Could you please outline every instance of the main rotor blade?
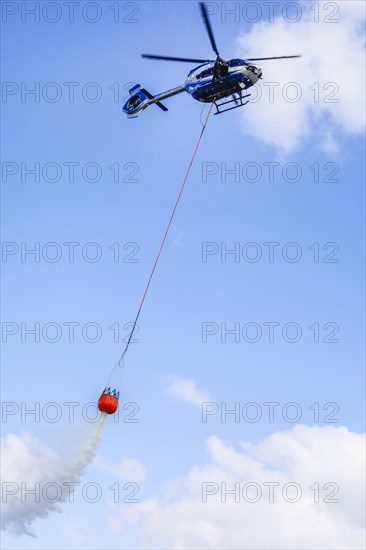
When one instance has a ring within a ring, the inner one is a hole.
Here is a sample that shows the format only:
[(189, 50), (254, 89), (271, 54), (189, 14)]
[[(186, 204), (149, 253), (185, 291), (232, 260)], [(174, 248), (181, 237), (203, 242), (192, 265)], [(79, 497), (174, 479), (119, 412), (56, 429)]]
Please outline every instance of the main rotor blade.
[(282, 59), (299, 58), (303, 56), (299, 55), (292, 55), (290, 56), (271, 57), (255, 58), (248, 58), (249, 61), (256, 61), (271, 60)]
[(219, 53), (214, 37), (211, 25), (208, 16), (207, 9), (204, 3), (200, 1), (200, 6), (201, 12), (211, 43), (213, 49), (217, 56), (219, 57)]
[(143, 59), (144, 58), (160, 60), (177, 61), (183, 62), (198, 63), (204, 63), (209, 61), (211, 60), (203, 59), (198, 59), (186, 58), (167, 56), (154, 55), (146, 54), (142, 54)]

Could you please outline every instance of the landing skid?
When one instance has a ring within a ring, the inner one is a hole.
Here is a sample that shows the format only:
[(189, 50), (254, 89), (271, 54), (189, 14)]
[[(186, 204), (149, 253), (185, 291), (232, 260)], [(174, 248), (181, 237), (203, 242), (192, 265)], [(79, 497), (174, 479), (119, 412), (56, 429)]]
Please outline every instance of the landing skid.
[[(243, 97), (241, 93), (239, 94), (238, 95), (238, 99), (234, 97), (234, 99), (226, 101), (221, 101), (223, 102), (219, 103), (217, 101), (213, 102), (215, 103), (216, 110), (215, 115), (221, 114), (225, 112), (239, 108), (246, 105), (250, 101), (244, 101), (242, 100), (250, 96), (251, 94), (244, 95)], [(221, 109), (222, 107), (232, 103), (236, 103), (236, 105), (232, 107), (230, 107), (226, 109)]]

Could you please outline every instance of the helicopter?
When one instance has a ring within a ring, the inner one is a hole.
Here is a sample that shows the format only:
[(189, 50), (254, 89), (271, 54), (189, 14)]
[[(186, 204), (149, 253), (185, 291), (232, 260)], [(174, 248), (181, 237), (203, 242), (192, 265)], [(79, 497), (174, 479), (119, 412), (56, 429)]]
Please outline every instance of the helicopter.
[(142, 54), (143, 58), (159, 60), (193, 63), (200, 63), (200, 65), (190, 71), (184, 84), (154, 96), (138, 83), (129, 90), (129, 96), (122, 109), (129, 119), (137, 117), (150, 105), (155, 104), (164, 111), (169, 110), (161, 101), (165, 99), (181, 93), (185, 91), (191, 95), (195, 100), (206, 103), (214, 103), (216, 108), (215, 114), (220, 114), (246, 105), (251, 94), (245, 94), (246, 90), (255, 85), (262, 76), (262, 69), (255, 62), (260, 61), (298, 58), (302, 55), (292, 55), (276, 57), (267, 57), (243, 59), (235, 58), (227, 61), (221, 58), (214, 36), (206, 5), (202, 2), (199, 3), (201, 13), (213, 50), (216, 55), (216, 60), (186, 58), (146, 54)]

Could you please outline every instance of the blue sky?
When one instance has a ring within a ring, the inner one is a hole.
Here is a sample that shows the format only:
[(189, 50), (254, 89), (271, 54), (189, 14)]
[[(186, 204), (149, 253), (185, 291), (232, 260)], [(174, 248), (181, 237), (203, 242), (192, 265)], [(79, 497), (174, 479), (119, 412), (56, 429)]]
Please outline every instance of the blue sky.
[[(162, 498), (167, 485), (208, 460), (206, 439), (214, 435), (236, 448), (244, 441), (255, 445), (275, 432), (294, 428), (279, 413), (272, 424), (265, 415), (264, 402), (297, 403), (303, 411), (298, 424), (315, 425), (311, 406), (320, 403), (320, 426), (324, 426), (324, 404), (336, 403), (338, 424), (357, 434), (364, 430), (364, 177), (363, 128), (356, 118), (358, 81), (344, 86), (344, 74), (339, 75), (338, 104), (312, 103), (307, 81), (303, 82), (305, 112), (292, 109), (294, 104), (258, 103), (210, 120), (139, 321), (138, 344), (131, 345), (121, 386), (121, 403), (138, 403), (137, 423), (109, 420), (99, 451), (104, 464), (119, 464), (127, 457), (142, 463), (146, 476), (140, 483), (139, 502)], [(128, 83), (140, 82), (153, 94), (183, 83), (191, 65), (141, 60), (140, 53), (201, 57), (211, 56), (210, 45), (195, 2), (137, 2), (136, 22), (113, 22), (110, 2), (100, 2), (101, 20), (91, 25), (77, 12), (74, 23), (68, 23), (65, 5), (58, 23), (22, 21), (18, 12), (3, 24), (2, 80), (12, 86), (40, 86), (40, 102), (17, 92), (3, 100), (3, 170), (20, 170), (2, 180), (2, 241), (16, 246), (55, 243), (62, 256), (57, 263), (29, 257), (22, 263), (20, 252), (3, 258), (3, 331), (18, 325), (20, 329), (3, 344), (2, 399), (21, 408), (57, 402), (63, 417), (54, 423), (13, 414), (2, 426), (3, 435), (30, 432), (62, 454), (90, 428), (80, 415), (81, 406), (97, 399), (124, 346), (109, 327), (132, 322), (165, 228), (201, 128), (202, 105), (185, 94), (166, 100), (167, 114), (152, 106), (136, 120), (126, 120), (121, 110)], [(103, 528), (108, 525), (107, 548), (140, 548), (138, 527), (116, 527), (108, 488), (115, 480), (110, 466), (91, 465), (83, 481), (99, 482), (105, 494), (98, 504), (89, 504), (78, 495), (75, 503), (63, 505), (63, 515), (54, 514), (33, 524), (38, 537), (4, 535), (6, 548), (99, 548), (104, 540)], [(274, 50), (261, 39), (277, 29), (266, 21), (265, 4), (258, 2), (263, 11), (257, 30), (241, 16), (237, 22), (216, 12), (211, 19), (223, 57), (245, 55), (243, 43), (251, 56), (306, 53), (302, 25), (314, 32), (305, 4), (296, 44), (292, 27), (277, 13), (278, 29), (284, 26)], [(203, 424), (200, 407), (194, 404), (194, 391), (171, 391), (172, 379), (184, 385), (184, 379), (191, 379), (210, 401), (227, 404), (256, 402), (264, 414), (258, 423), (221, 421), (218, 415)], [(226, 323), (227, 327), (257, 323), (264, 332), (258, 343), (220, 339), (220, 332), (202, 343), (202, 323)], [(256, 242), (263, 255), (256, 263), (213, 255), (202, 261), (203, 242), (231, 248)], [(278, 71), (279, 82), (293, 82), (298, 74), (327, 61), (319, 43), (319, 59), (272, 62), (269, 72)], [(38, 344), (28, 334), (21, 342), (21, 323), (28, 325), (54, 323), (63, 329), (59, 341), (51, 344), (42, 334)], [(51, 161), (61, 168), (61, 178), (55, 183), (27, 175), (21, 182), (21, 163), (43, 167)], [(359, 29), (359, 12), (344, 11), (338, 2), (341, 36)], [(279, 332), (290, 321), (303, 329), (299, 343), (287, 343)], [(98, 343), (83, 340), (81, 327), (94, 322), (102, 333)], [(285, 260), (280, 251), (294, 241), (303, 255), (296, 264)], [(81, 167), (97, 162), (102, 174), (98, 182), (85, 181)], [(81, 252), (86, 243), (95, 243), (102, 256), (98, 262), (85, 261)], [(295, 116), (301, 130), (289, 144), (279, 136)], [(136, 263), (115, 262), (111, 245), (119, 243), (122, 259), (136, 247)], [(289, 162), (302, 169), (302, 177), (294, 183), (280, 175)], [(256, 182), (247, 181), (242, 172), (249, 162), (260, 167), (263, 176)], [(62, 95), (58, 102), (45, 101), (41, 93), (52, 93), (49, 82), (55, 82)], [(65, 402), (78, 402), (75, 424), (68, 423)], [(103, 95), (98, 102), (87, 102), (81, 94), (94, 91), (91, 81)], [(269, 343), (265, 323), (280, 323), (274, 342)], [(279, 242), (274, 261), (269, 263), (266, 242)], [(268, 162), (279, 162), (274, 183), (268, 180)], [(68, 259), (66, 242), (78, 243), (73, 264)], [(72, 344), (64, 323), (78, 322)], [(338, 343), (322, 342), (336, 324)], [(65, 82), (76, 82), (74, 102), (70, 102)], [(71, 183), (66, 163), (77, 162), (75, 181)], [(321, 342), (316, 343), (309, 327), (319, 322)], [(114, 182), (110, 165), (120, 164), (120, 182)], [(240, 177), (220, 177), (239, 163)], [(337, 249), (334, 264), (323, 261), (334, 245)], [(115, 102), (110, 87), (119, 82), (120, 98)], [(202, 181), (209, 162), (218, 172)], [(124, 18), (136, 3), (120, 3)], [(320, 262), (314, 262), (314, 243), (320, 243)], [(320, 165), (320, 182), (314, 181), (313, 163)], [(337, 80), (327, 73), (319, 86)], [(281, 109), (283, 124), (271, 123)], [(324, 181), (336, 166), (335, 182)], [(122, 181), (134, 171), (135, 182)], [(355, 94), (352, 105), (347, 104), (347, 94)], [(350, 38), (350, 51), (357, 47)], [(173, 494), (179, 499), (179, 486)]]

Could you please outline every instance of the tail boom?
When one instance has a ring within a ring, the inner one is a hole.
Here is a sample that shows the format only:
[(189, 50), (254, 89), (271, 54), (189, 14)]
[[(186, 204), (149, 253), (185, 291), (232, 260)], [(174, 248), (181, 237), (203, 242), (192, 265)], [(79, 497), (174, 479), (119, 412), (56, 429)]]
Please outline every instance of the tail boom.
[(135, 118), (139, 116), (143, 110), (147, 108), (150, 105), (155, 104), (164, 111), (169, 110), (160, 101), (185, 91), (185, 86), (180, 86), (154, 96), (139, 84), (137, 84), (129, 90), (129, 97), (124, 105), (122, 109), (128, 118)]

